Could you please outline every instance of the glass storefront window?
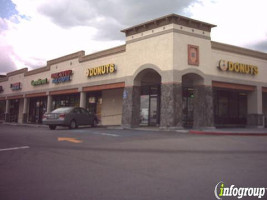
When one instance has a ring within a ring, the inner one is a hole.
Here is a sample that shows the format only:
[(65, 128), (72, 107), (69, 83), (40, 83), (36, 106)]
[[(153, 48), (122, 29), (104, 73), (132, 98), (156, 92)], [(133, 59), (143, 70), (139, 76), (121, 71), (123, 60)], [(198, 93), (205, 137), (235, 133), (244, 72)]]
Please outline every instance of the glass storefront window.
[(10, 111), (9, 109), (10, 118), (10, 122), (18, 122), (19, 108), (19, 104), (20, 100), (18, 99), (14, 99), (16, 100), (10, 100), (10, 109), (9, 107)]
[(67, 95), (63, 95), (53, 96), (52, 106), (52, 110), (57, 109), (55, 108), (66, 107), (79, 107), (80, 103), (80, 98), (79, 94), (71, 94)]
[(231, 90), (215, 89), (214, 96), (215, 126), (243, 126), (246, 124), (247, 110), (247, 93), (236, 90)]
[(47, 97), (40, 97), (36, 98), (32, 98), (30, 99), (29, 116), (28, 121), (32, 123), (42, 123), (42, 117), (45, 112), (46, 112), (47, 108)]
[(0, 120), (4, 120), (5, 118), (5, 113), (6, 101), (0, 101)]

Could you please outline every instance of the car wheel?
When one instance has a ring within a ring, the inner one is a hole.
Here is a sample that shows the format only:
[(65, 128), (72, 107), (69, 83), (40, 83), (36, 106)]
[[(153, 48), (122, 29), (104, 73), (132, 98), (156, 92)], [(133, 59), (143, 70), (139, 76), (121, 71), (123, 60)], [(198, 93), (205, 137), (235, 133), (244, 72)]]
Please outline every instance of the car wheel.
[(73, 119), (70, 123), (69, 127), (70, 129), (74, 129), (78, 127), (76, 121), (74, 120)]
[(56, 126), (54, 125), (49, 125), (50, 130), (55, 130), (56, 128)]

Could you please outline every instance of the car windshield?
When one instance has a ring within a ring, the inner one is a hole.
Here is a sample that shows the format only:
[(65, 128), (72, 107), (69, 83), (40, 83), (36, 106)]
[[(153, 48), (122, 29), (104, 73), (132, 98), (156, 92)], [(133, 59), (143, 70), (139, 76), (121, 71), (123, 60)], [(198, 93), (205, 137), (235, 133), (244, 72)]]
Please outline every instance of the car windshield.
[(68, 113), (74, 108), (70, 107), (62, 107), (64, 108), (59, 108), (52, 111), (52, 113)]

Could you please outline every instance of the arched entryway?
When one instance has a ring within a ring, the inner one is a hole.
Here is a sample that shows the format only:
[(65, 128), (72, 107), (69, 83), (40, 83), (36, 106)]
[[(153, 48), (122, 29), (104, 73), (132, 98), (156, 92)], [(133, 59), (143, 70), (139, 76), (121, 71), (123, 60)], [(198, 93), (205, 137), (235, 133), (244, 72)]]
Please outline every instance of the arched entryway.
[(135, 86), (139, 86), (140, 88), (140, 95), (135, 98), (139, 98), (140, 103), (139, 111), (140, 109), (140, 114), (139, 125), (142, 126), (159, 126), (160, 124), (160, 107), (161, 85), (161, 77), (159, 73), (153, 69), (148, 68), (150, 69), (145, 69), (138, 73), (135, 78), (134, 81)]
[(199, 75), (194, 73), (190, 73), (182, 76), (182, 113), (183, 127), (186, 128), (191, 128), (195, 126), (196, 126), (196, 122), (199, 120), (198, 117), (198, 113), (200, 110), (201, 103), (202, 99), (202, 88), (204, 84), (204, 79)]

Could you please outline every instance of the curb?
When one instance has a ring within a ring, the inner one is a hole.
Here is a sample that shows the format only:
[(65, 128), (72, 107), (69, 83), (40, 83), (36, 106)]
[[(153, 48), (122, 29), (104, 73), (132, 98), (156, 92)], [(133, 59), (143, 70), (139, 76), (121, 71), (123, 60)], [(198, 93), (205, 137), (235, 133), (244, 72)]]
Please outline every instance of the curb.
[(263, 132), (264, 133), (250, 132), (222, 132), (206, 131), (190, 130), (189, 132), (190, 134), (207, 135), (215, 135), (219, 136), (222, 135), (226, 136), (224, 135), (235, 136), (267, 136), (267, 133)]
[(13, 123), (9, 123), (3, 122), (5, 123), (1, 123), (4, 125), (17, 126), (33, 127), (39, 127), (37, 128), (42, 127), (48, 127), (46, 125), (38, 124), (27, 124)]

